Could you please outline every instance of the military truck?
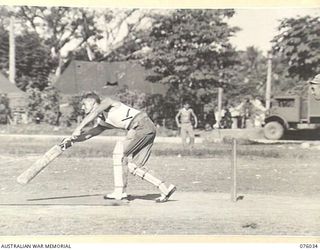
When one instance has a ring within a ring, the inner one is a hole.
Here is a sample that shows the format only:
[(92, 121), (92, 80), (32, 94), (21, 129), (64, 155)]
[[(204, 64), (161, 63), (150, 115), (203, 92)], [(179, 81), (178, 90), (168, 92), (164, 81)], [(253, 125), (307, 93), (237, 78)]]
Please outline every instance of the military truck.
[(309, 91), (307, 99), (297, 95), (287, 96), (277, 96), (273, 99), (271, 103), (271, 107), (268, 112), (265, 119), (264, 136), (268, 139), (273, 140), (277, 140), (282, 138), (286, 130), (313, 129), (320, 128), (320, 101), (315, 100)]

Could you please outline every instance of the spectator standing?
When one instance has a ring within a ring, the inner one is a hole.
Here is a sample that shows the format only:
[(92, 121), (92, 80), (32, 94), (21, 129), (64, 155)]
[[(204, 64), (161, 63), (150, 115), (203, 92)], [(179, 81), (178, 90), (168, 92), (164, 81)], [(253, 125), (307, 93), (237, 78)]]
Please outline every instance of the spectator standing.
[[(197, 128), (198, 122), (197, 117), (194, 112), (189, 103), (186, 99), (183, 103), (183, 108), (179, 110), (175, 118), (177, 126), (181, 129), (180, 130), (182, 140), (182, 144), (185, 149), (187, 145), (187, 137), (189, 137), (189, 143), (191, 148), (193, 148), (195, 139), (194, 132), (194, 128)], [(192, 117), (194, 120), (194, 126), (192, 123)]]
[(210, 131), (208, 130), (212, 130), (213, 127), (216, 123), (216, 119), (214, 109), (214, 107), (209, 104), (205, 104), (204, 107), (204, 115), (203, 117), (205, 130)]

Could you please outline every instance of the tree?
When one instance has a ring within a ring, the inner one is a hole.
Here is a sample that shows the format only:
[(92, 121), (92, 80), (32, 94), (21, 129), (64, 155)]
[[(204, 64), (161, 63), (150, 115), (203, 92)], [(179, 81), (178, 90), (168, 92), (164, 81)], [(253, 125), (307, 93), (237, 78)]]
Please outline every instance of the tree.
[(82, 8), (56, 7), (40, 7), (22, 6), (17, 8), (17, 12), (16, 16), (22, 20), (22, 23), (25, 29), (37, 33), (43, 41), (45, 46), (49, 46), (52, 58), (57, 60), (57, 64), (56, 75), (59, 75), (63, 64), (63, 59), (62, 52), (71, 42), (75, 44), (74, 47), (79, 47), (87, 42), (90, 37), (97, 34), (98, 32), (94, 22), (94, 12), (88, 9)]
[(127, 87), (123, 87), (125, 88), (119, 90), (116, 94), (120, 101), (128, 105), (138, 109), (143, 110), (146, 108), (146, 99), (147, 97), (145, 93), (140, 93), (137, 91), (132, 91), (127, 88)]
[(282, 55), (274, 55), (272, 58), (272, 91), (273, 93), (282, 94), (295, 94), (297, 95), (306, 96), (308, 87), (304, 80), (303, 80), (296, 75), (291, 77), (288, 73), (288, 65), (285, 61)]
[(56, 89), (52, 87), (46, 87), (42, 92), (37, 88), (28, 87), (26, 91), (28, 95), (28, 115), (34, 122), (38, 122), (43, 121), (51, 125), (57, 125), (60, 115), (59, 103), (60, 99)]
[[(97, 23), (98, 28), (102, 35), (89, 40), (88, 42), (96, 60), (101, 61), (119, 61), (125, 59), (127, 55), (135, 51), (127, 51), (128, 46), (127, 42), (131, 41), (133, 44), (137, 42), (135, 34), (147, 29), (151, 26), (155, 12), (158, 14), (159, 10), (138, 9), (106, 9), (97, 14), (97, 19), (102, 20)], [(83, 55), (83, 51), (87, 48), (81, 48)], [(163, 13), (168, 11), (159, 11)]]
[(222, 77), (224, 69), (233, 64), (235, 62), (231, 58), (233, 51), (228, 39), (237, 29), (228, 27), (227, 23), (222, 20), (226, 17), (231, 17), (235, 12), (231, 10), (178, 10), (171, 15), (167, 16), (162, 16), (158, 22), (154, 23), (153, 27), (150, 33), (150, 40), (146, 41), (149, 46), (154, 49), (145, 61), (146, 68), (151, 68), (155, 73), (149, 79), (165, 84), (170, 83), (187, 89), (204, 87), (208, 88), (220, 86), (228, 82), (228, 79)]
[(56, 61), (52, 60), (50, 53), (50, 48), (46, 46), (36, 33), (30, 33), (26, 32), (26, 33), (16, 37), (16, 78), (17, 86), (24, 90), (25, 90), (27, 86), (32, 87), (36, 87), (42, 90), (48, 86), (49, 75), (53, 68), (57, 66)]
[(42, 107), (44, 116), (43, 118), (44, 122), (45, 122), (51, 125), (58, 125), (59, 123), (60, 114), (60, 110), (59, 106), (60, 100), (58, 92), (54, 87), (48, 86), (41, 93), (42, 103)]
[(0, 6), (0, 17), (1, 15), (0, 24), (0, 28), (4, 29), (8, 24), (9, 22), (9, 18), (10, 14), (8, 9), (4, 6)]
[[(37, 87), (41, 90), (48, 86), (48, 77), (52, 69), (56, 66), (56, 62), (51, 58), (50, 53), (50, 48), (44, 44), (43, 39), (42, 41), (36, 33), (24, 32), (16, 36), (16, 57), (16, 84), (20, 89), (25, 90), (27, 86)], [(0, 27), (0, 69), (6, 76), (9, 69), (9, 37), (8, 32), (4, 29)]]
[(9, 36), (8, 31), (5, 30), (4, 27), (0, 26), (0, 70), (4, 73), (6, 74), (9, 68)]
[(27, 111), (28, 115), (32, 120), (36, 122), (37, 121), (39, 122), (43, 117), (42, 106), (42, 102), (41, 93), (39, 89), (35, 88), (28, 88), (26, 92), (27, 92), (28, 96), (28, 102)]
[(133, 31), (139, 28), (139, 26), (147, 16), (148, 12), (137, 9), (113, 9), (101, 9), (58, 7), (36, 7), (22, 6), (17, 8), (17, 18), (21, 19), (25, 29), (37, 33), (44, 42), (46, 46), (50, 46), (51, 55), (57, 62), (57, 67), (54, 74), (58, 77), (63, 68), (65, 63), (74, 58), (89, 60), (101, 60), (107, 57), (116, 49), (122, 45), (123, 41), (126, 37), (130, 36)]
[(275, 36), (272, 42), (274, 43), (273, 48), (273, 52), (281, 58), (283, 64), (287, 65), (287, 72), (290, 77), (297, 77), (302, 80), (307, 80), (312, 77), (320, 71), (320, 54), (318, 53), (320, 45), (320, 33), (319, 29), (320, 25), (320, 18), (316, 17), (304, 16), (305, 17), (290, 18), (286, 18), (282, 20), (278, 28), (279, 34)]
[(154, 94), (152, 95), (148, 95), (146, 99), (146, 111), (151, 118), (154, 122), (155, 124), (159, 124), (160, 125), (165, 126), (168, 128), (176, 128), (176, 124), (174, 118), (173, 120), (175, 113), (176, 115), (176, 103), (174, 103), (172, 99), (169, 99), (164, 96), (160, 94)]
[(246, 48), (246, 50), (237, 52), (237, 57), (239, 62), (232, 67), (234, 72), (232, 77), (230, 86), (229, 91), (225, 94), (227, 95), (227, 99), (232, 100), (238, 103), (244, 98), (249, 95), (256, 96), (264, 96), (265, 91), (265, 87), (267, 72), (267, 60), (261, 51), (253, 46), (251, 46)]
[[(149, 52), (142, 55), (141, 62), (147, 69), (153, 73), (146, 79), (157, 84), (165, 84), (169, 85), (169, 89), (167, 99), (174, 103), (180, 103), (183, 98), (188, 98), (196, 110), (202, 111), (202, 106), (205, 102), (210, 101), (212, 93), (214, 93), (216, 88), (220, 86), (227, 89), (230, 84), (230, 80), (232, 75), (231, 68), (237, 61), (235, 51), (229, 42), (229, 38), (239, 29), (229, 26), (224, 20), (233, 16), (234, 10), (177, 10), (167, 15), (162, 15), (154, 16), (155, 20), (153, 23), (151, 30), (143, 31), (135, 34), (132, 38), (127, 40), (123, 47), (122, 51), (128, 53), (127, 58), (135, 51), (144, 49)], [(173, 117), (175, 112), (171, 112), (169, 116)]]
[(10, 21), (10, 17), (11, 13), (10, 13), (9, 9), (4, 6), (0, 6), (0, 14), (1, 18), (0, 23), (0, 71), (6, 75), (7, 76), (8, 75), (9, 67), (9, 35), (8, 28)]

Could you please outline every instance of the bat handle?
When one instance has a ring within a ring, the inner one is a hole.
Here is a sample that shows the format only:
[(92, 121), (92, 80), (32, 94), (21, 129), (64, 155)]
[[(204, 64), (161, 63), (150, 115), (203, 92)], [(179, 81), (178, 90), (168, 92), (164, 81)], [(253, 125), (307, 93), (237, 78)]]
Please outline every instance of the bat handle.
[(63, 139), (61, 143), (59, 145), (62, 151), (64, 151), (68, 148), (72, 146), (74, 144), (75, 140), (71, 138), (67, 138), (69, 139)]
[(79, 136), (71, 136), (70, 139), (73, 143), (76, 142)]

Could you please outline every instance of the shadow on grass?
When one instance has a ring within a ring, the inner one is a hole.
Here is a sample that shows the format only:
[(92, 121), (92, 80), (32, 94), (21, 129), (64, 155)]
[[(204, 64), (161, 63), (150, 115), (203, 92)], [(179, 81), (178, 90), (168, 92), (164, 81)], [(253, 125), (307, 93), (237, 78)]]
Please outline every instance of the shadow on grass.
[(158, 194), (147, 194), (145, 195), (130, 195), (128, 196), (128, 200), (131, 201), (138, 199), (143, 200), (154, 200), (159, 197), (161, 196)]
[(31, 199), (27, 199), (27, 201), (38, 201), (51, 200), (55, 200), (66, 199), (79, 198), (90, 197), (101, 196), (102, 198), (103, 194), (93, 194), (91, 195), (83, 195), (67, 196), (51, 197), (41, 198)]
[[(142, 196), (134, 195), (128, 195), (128, 201), (141, 200), (151, 200), (155, 202), (156, 199), (160, 197), (160, 195), (158, 194), (147, 194), (145, 195), (140, 195)], [(178, 200), (170, 199), (163, 203), (176, 201)]]

